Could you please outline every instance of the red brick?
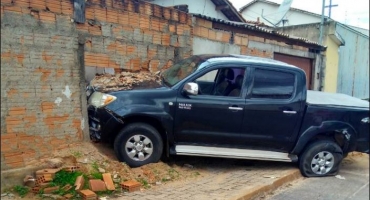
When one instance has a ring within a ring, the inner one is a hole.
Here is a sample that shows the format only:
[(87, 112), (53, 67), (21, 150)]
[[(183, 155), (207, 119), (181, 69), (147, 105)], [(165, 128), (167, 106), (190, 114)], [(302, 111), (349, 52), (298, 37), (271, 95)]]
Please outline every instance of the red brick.
[(112, 23), (113, 23), (117, 24), (118, 22), (118, 11), (114, 9), (107, 9), (107, 22)]
[(112, 177), (110, 173), (105, 173), (103, 174), (102, 174), (104, 182), (108, 190), (112, 190), (113, 191), (115, 190), (115, 186), (113, 182)]
[(179, 19), (180, 23), (186, 24), (187, 23), (187, 19), (188, 15), (187, 14), (183, 12), (179, 12)]
[(153, 15), (156, 17), (160, 17), (161, 19), (162, 15), (162, 7), (154, 4), (152, 4), (153, 8)]
[(130, 192), (136, 191), (140, 190), (141, 184), (138, 182), (134, 180), (128, 180), (130, 181), (126, 181), (122, 183), (121, 182), (122, 189), (127, 190)]
[(54, 13), (58, 14), (62, 13), (62, 8), (60, 0), (46, 0), (46, 5), (47, 9)]
[(5, 6), (4, 9), (5, 13), (7, 11), (13, 12), (22, 13), (22, 8), (21, 7), (11, 6)]
[(1, 5), (7, 4), (11, 4), (12, 2), (12, 0), (1, 0)]
[(119, 12), (118, 15), (118, 23), (122, 25), (129, 25), (130, 23), (129, 18), (129, 14), (126, 12)]
[(59, 186), (54, 186), (56, 187), (49, 187), (44, 189), (43, 192), (43, 193), (48, 194), (50, 194), (58, 190), (59, 190)]
[(40, 20), (44, 22), (55, 22), (56, 20), (55, 15), (54, 13), (46, 12), (39, 12)]
[(139, 22), (140, 24), (140, 28), (143, 29), (150, 29), (150, 20), (148, 16), (142, 15), (140, 17), (140, 22)]
[(171, 14), (172, 10), (168, 8), (164, 8), (163, 6), (162, 10), (163, 8), (163, 16), (166, 20), (170, 20), (171, 18)]
[(63, 14), (71, 16), (73, 13), (73, 6), (71, 2), (72, 1), (66, 0), (61, 0), (62, 15)]
[(32, 9), (41, 10), (45, 10), (46, 8), (46, 4), (45, 0), (30, 0), (30, 6)]
[(131, 26), (135, 28), (139, 27), (140, 25), (140, 18), (139, 14), (131, 12), (129, 12), (128, 18), (130, 23), (130, 27)]
[(168, 34), (162, 34), (162, 38), (161, 41), (162, 45), (169, 46), (170, 44), (170, 37), (172, 37)]
[(79, 192), (84, 199), (91, 198), (95, 198), (96, 200), (97, 196), (93, 191), (87, 189), (85, 190), (80, 190)]
[(88, 26), (88, 30), (90, 34), (95, 35), (102, 35), (101, 28), (100, 26)]
[(85, 15), (86, 19), (94, 19), (95, 17), (94, 8), (90, 7), (86, 7), (85, 10)]
[(151, 26), (151, 30), (159, 31), (160, 29), (160, 20), (157, 18), (151, 18), (150, 20)]
[(100, 191), (106, 191), (106, 187), (104, 182), (102, 180), (98, 179), (92, 179), (94, 180), (89, 180), (89, 186), (90, 190), (95, 192)]
[(23, 7), (27, 8), (30, 7), (30, 0), (15, 0), (15, 6)]

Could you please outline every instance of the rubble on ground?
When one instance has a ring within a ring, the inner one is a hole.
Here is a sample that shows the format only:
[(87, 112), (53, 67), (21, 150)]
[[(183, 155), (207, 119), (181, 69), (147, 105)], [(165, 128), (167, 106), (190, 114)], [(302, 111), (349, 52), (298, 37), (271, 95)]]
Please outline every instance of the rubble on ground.
[(43, 159), (39, 162), (41, 169), (28, 174), (23, 180), (23, 185), (15, 186), (6, 193), (0, 194), (6, 199), (11, 199), (14, 195), (24, 197), (28, 199), (38, 199), (42, 198), (55, 199), (86, 199), (98, 197), (106, 198), (123, 196), (126, 192), (141, 191), (164, 184), (167, 184), (169, 181), (182, 180), (186, 178), (194, 178), (198, 176), (190, 164), (181, 163), (175, 164), (161, 162), (148, 164), (137, 168), (131, 168), (125, 163), (116, 160), (113, 149), (107, 144), (81, 143), (70, 148), (54, 152), (52, 159)]
[(159, 72), (155, 73), (147, 72), (122, 72), (114, 75), (108, 74), (104, 74), (96, 75), (94, 79), (90, 83), (91, 86), (93, 86), (102, 92), (108, 92), (122, 90), (129, 90), (143, 88), (150, 88), (160, 86), (160, 77)]

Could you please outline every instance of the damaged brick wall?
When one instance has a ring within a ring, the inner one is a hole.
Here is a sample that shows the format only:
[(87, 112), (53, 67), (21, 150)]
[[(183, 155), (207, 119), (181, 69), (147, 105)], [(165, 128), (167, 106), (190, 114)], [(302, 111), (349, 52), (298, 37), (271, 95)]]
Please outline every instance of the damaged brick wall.
[(115, 72), (119, 72), (123, 70), (132, 71), (147, 71), (154, 72), (170, 66), (176, 59), (190, 56), (192, 53), (192, 40), (191, 17), (186, 13), (174, 9), (166, 8), (140, 1), (102, 0), (86, 1), (86, 24), (77, 24), (77, 30), (81, 31), (85, 37), (85, 67), (113, 68)]
[(78, 59), (78, 33), (71, 19), (73, 12), (72, 2), (65, 0), (60, 1), (56, 0), (1, 0), (1, 170), (23, 167), (35, 163), (36, 159), (48, 157), (53, 151), (67, 147), (71, 144), (82, 140), (87, 127), (86, 108), (86, 101), (83, 94), (84, 81), (81, 75), (81, 64)]
[(1, 151), (1, 170), (19, 168), (36, 163), (37, 159), (49, 157), (53, 151), (67, 147), (84, 139), (89, 139), (87, 126), (84, 71), (85, 67), (112, 68), (117, 72), (124, 70), (131, 71), (144, 71), (155, 72), (169, 66), (178, 59), (192, 55), (192, 21), (188, 14), (172, 9), (133, 0), (86, 0), (85, 5), (86, 24), (78, 24), (73, 21), (73, 0), (1, 0)]

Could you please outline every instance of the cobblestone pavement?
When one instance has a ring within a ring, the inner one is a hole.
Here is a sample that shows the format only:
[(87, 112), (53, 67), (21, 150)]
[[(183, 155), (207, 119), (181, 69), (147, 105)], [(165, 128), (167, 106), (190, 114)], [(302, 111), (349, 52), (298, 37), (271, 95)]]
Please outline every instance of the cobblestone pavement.
[[(125, 193), (124, 196), (117, 198), (117, 200), (138, 199), (142, 200), (169, 199), (176, 199), (187, 200), (185, 199), (200, 200), (204, 199), (211, 200), (220, 200), (237, 199), (241, 197), (250, 190), (267, 186), (280, 178), (297, 171), (299, 169), (292, 163), (253, 161), (228, 159), (210, 158), (192, 158), (195, 159), (202, 159), (202, 163), (200, 166), (194, 165), (195, 168), (199, 168), (201, 170), (207, 170), (209, 175), (195, 179), (182, 182), (179, 181), (157, 186), (148, 190), (134, 192), (132, 193)], [(184, 156), (178, 159), (193, 159), (191, 158), (185, 158)]]

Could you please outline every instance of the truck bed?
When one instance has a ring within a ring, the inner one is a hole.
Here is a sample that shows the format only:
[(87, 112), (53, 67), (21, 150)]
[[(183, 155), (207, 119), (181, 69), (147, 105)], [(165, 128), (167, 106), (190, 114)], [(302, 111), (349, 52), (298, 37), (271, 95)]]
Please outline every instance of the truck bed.
[(369, 102), (364, 100), (359, 99), (345, 94), (335, 93), (331, 93), (316, 91), (308, 90), (307, 93), (307, 104), (316, 105), (324, 105), (337, 106), (356, 107), (365, 108), (369, 108)]

